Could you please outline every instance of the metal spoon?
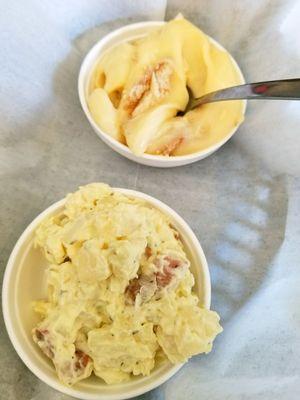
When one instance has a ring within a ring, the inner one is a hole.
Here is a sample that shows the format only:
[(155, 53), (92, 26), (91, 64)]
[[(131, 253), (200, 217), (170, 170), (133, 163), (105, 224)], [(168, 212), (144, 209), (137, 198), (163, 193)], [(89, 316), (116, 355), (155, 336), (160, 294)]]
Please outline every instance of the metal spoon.
[(212, 92), (198, 98), (194, 98), (190, 90), (189, 91), (189, 101), (185, 110), (179, 114), (183, 115), (187, 112), (203, 104), (214, 102), (231, 100), (252, 99), (264, 99), (287, 100), (300, 100), (300, 79), (287, 79), (285, 80), (280, 80), (263, 82), (246, 84), (227, 88)]

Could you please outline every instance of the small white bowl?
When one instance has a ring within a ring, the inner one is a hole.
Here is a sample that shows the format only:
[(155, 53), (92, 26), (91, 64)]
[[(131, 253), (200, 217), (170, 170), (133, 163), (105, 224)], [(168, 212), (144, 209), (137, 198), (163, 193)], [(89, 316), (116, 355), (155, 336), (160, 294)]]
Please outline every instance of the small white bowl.
[[(41, 252), (33, 247), (34, 232), (42, 220), (61, 211), (66, 200), (61, 200), (49, 207), (37, 217), (33, 221), (25, 230), (17, 242), (9, 258), (4, 277), (2, 295), (2, 303), (5, 325), (11, 341), (17, 353), (30, 370), (40, 379), (56, 390), (80, 399), (93, 400), (108, 400), (127, 399), (144, 393), (162, 384), (179, 370), (183, 364), (176, 365), (166, 362), (154, 368), (153, 372), (148, 377), (135, 377), (128, 383), (113, 385), (107, 385), (100, 379), (94, 376), (80, 382), (72, 387), (68, 387), (59, 382), (52, 363), (40, 350), (31, 338), (31, 330), (39, 321), (31, 306), (32, 301), (46, 297), (46, 291), (45, 270), (47, 263)], [(169, 216), (174, 226), (180, 234), (186, 251), (191, 262), (191, 270), (195, 278), (195, 290), (203, 307), (209, 308), (211, 296), (210, 276), (205, 256), (198, 240), (187, 224), (175, 211), (160, 201), (143, 193), (125, 189), (114, 189), (127, 195), (143, 199)]]
[[(136, 155), (125, 145), (119, 142), (107, 133), (100, 129), (92, 117), (87, 104), (87, 100), (88, 86), (91, 74), (95, 65), (104, 52), (113, 46), (125, 41), (130, 41), (144, 36), (155, 29), (166, 23), (159, 21), (150, 21), (127, 25), (112, 32), (105, 36), (97, 43), (93, 46), (84, 59), (80, 71), (78, 81), (78, 88), (79, 96), (82, 108), (86, 116), (97, 135), (109, 146), (118, 153), (129, 159), (138, 163), (150, 166), (167, 168), (189, 164), (207, 157), (217, 150), (231, 138), (238, 128), (238, 126), (233, 129), (230, 133), (217, 143), (203, 150), (191, 154), (180, 156), (166, 156), (145, 154), (141, 156)], [(245, 83), (244, 77), (236, 61), (231, 57), (233, 63), (243, 83)], [(209, 38), (214, 45), (228, 53), (226, 49), (213, 39)], [(245, 113), (246, 107), (246, 101), (244, 101), (244, 108), (243, 113)]]

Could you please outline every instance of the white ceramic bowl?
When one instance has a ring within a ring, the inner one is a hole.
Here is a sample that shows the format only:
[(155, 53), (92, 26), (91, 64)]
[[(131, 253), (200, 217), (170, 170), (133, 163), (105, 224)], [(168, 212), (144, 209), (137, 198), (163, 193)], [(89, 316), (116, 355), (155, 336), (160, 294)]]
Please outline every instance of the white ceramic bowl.
[[(93, 400), (106, 400), (127, 399), (144, 393), (160, 385), (172, 376), (181, 368), (182, 364), (174, 365), (168, 362), (156, 367), (148, 377), (136, 377), (127, 383), (107, 386), (101, 379), (94, 376), (82, 381), (70, 388), (59, 382), (51, 361), (44, 355), (33, 341), (31, 335), (31, 331), (38, 321), (38, 318), (32, 309), (31, 303), (35, 300), (46, 297), (45, 270), (47, 263), (41, 252), (33, 247), (33, 239), (35, 230), (42, 220), (59, 212), (64, 205), (65, 200), (61, 200), (49, 207), (36, 218), (25, 230), (17, 242), (9, 258), (4, 277), (2, 296), (2, 302), (5, 324), (11, 341), (16, 351), (28, 368), (40, 379), (55, 389), (66, 394), (82, 399)], [(173, 225), (179, 231), (186, 251), (191, 261), (191, 270), (195, 278), (195, 290), (198, 295), (203, 306), (209, 309), (210, 305), (210, 293), (211, 289), (209, 271), (203, 251), (196, 237), (185, 221), (172, 209), (158, 200), (143, 193), (124, 189), (115, 189), (127, 195), (144, 199), (170, 217)]]
[[(112, 32), (107, 35), (94, 45), (84, 59), (80, 70), (78, 82), (78, 89), (81, 105), (86, 116), (97, 135), (109, 146), (118, 153), (131, 160), (141, 164), (157, 167), (174, 167), (189, 164), (205, 158), (213, 153), (229, 140), (238, 128), (238, 126), (231, 131), (227, 136), (217, 143), (203, 150), (188, 155), (165, 157), (167, 156), (145, 154), (141, 156), (134, 155), (127, 146), (119, 142), (101, 129), (93, 119), (88, 107), (86, 97), (87, 99), (88, 86), (91, 74), (96, 63), (104, 52), (111, 47), (122, 42), (136, 39), (145, 35), (166, 23), (164, 22), (151, 21), (127, 25)], [(243, 75), (236, 61), (231, 57), (234, 65), (241, 78), (241, 82), (245, 82)], [(210, 38), (214, 45), (225, 51), (227, 50), (213, 39)], [(246, 101), (244, 101), (244, 114), (246, 109)]]

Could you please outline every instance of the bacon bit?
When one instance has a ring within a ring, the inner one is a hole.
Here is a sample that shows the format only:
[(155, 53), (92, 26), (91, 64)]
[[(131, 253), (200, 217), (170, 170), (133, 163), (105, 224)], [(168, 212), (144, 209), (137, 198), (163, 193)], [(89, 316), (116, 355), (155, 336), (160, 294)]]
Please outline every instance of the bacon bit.
[(36, 341), (39, 346), (45, 355), (51, 359), (55, 358), (54, 357), (54, 349), (49, 337), (49, 331), (46, 329), (35, 329), (35, 333)]
[(86, 367), (90, 360), (90, 358), (87, 354), (80, 350), (76, 350), (75, 353), (75, 355), (77, 359), (74, 365), (75, 372), (83, 369)]
[(152, 250), (150, 246), (147, 245), (145, 249), (145, 254), (147, 258), (150, 258), (152, 254)]
[(166, 260), (169, 262), (169, 266), (171, 269), (175, 269), (181, 266), (182, 265), (182, 261), (177, 259), (174, 259), (168, 256), (166, 256), (165, 259)]
[(145, 94), (149, 91), (151, 87), (151, 83), (153, 74), (155, 74), (159, 85), (159, 97), (164, 96), (169, 90), (169, 78), (170, 74), (168, 71), (168, 67), (171, 71), (170, 65), (167, 61), (163, 61), (158, 63), (152, 68), (147, 68), (143, 76), (131, 89), (126, 97), (124, 104), (124, 109), (129, 113), (130, 117), (142, 99)]
[[(158, 268), (163, 270), (154, 273), (151, 275), (140, 274), (137, 278), (130, 280), (125, 292), (127, 304), (131, 304), (134, 303), (138, 294), (141, 294), (142, 298), (142, 301), (146, 301), (150, 299), (158, 290), (165, 287), (169, 285), (174, 276), (174, 270), (183, 266), (183, 262), (181, 260), (167, 256), (163, 256), (161, 259), (157, 258), (154, 262)], [(151, 296), (149, 298), (147, 294)]]
[(49, 334), (49, 331), (46, 329), (41, 329), (43, 330), (36, 329), (35, 332), (36, 337), (38, 341), (44, 341), (45, 339), (45, 335)]
[(174, 274), (173, 270), (177, 268), (182, 266), (182, 261), (177, 259), (172, 258), (166, 255), (163, 259), (169, 263), (163, 266), (163, 270), (156, 273), (156, 278), (157, 284), (159, 288), (163, 288), (170, 284), (171, 281), (174, 276)]
[(157, 272), (156, 275), (156, 279), (158, 286), (158, 287), (162, 288), (168, 285), (171, 281), (174, 275), (169, 272), (163, 271), (165, 272)]
[(130, 280), (128, 285), (125, 291), (125, 294), (134, 302), (136, 298), (136, 297), (139, 292), (141, 288), (141, 281), (139, 278), (135, 278), (131, 280)]
[(141, 302), (145, 302), (149, 300), (155, 293), (157, 289), (157, 285), (154, 273), (153, 275), (140, 274), (138, 277), (131, 280), (125, 291), (126, 297), (126, 303), (131, 306), (135, 301), (138, 294), (141, 296)]
[(182, 136), (175, 138), (166, 145), (162, 150), (158, 150), (157, 153), (160, 154), (167, 156), (168, 155), (172, 155), (176, 148), (184, 141), (184, 137)]

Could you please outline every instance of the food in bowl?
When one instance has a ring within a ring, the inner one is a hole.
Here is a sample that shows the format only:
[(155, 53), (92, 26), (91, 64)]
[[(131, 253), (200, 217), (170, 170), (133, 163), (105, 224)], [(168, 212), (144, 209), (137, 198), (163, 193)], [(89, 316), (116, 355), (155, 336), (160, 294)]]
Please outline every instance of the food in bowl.
[(145, 36), (135, 40), (120, 43), (108, 49), (96, 63), (90, 77), (87, 93), (87, 103), (92, 117), (101, 129), (118, 141), (127, 145), (134, 154), (139, 156), (145, 153), (154, 155), (177, 156), (190, 154), (206, 149), (223, 140), (243, 121), (244, 109), (244, 101), (234, 101), (206, 104), (181, 116), (177, 113), (184, 110), (189, 99), (188, 88), (196, 98), (215, 90), (243, 83), (242, 77), (234, 61), (228, 52), (221, 48), (199, 29), (182, 17), (179, 17), (154, 30)]
[(125, 195), (104, 184), (96, 183), (82, 187), (76, 192), (67, 196), (64, 208), (60, 213), (43, 221), (36, 231), (35, 244), (41, 248), (49, 264), (47, 271), (48, 298), (34, 302), (34, 309), (42, 318), (32, 332), (34, 340), (46, 356), (52, 359), (60, 381), (69, 386), (93, 374), (110, 384), (128, 381), (135, 375), (149, 375), (158, 359), (165, 358), (175, 364), (184, 362), (193, 355), (210, 351), (215, 337), (221, 330), (217, 313), (201, 307), (197, 296), (193, 292), (194, 278), (190, 270), (190, 263), (178, 233), (171, 224), (168, 217), (145, 201)]

